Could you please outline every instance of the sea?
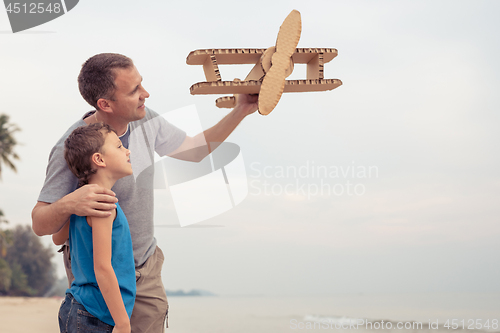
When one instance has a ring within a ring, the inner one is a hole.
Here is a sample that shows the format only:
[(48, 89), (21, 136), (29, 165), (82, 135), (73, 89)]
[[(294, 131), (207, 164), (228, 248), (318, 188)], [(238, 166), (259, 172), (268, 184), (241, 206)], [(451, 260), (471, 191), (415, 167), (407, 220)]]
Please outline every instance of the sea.
[(203, 332), (238, 333), (325, 332), (420, 332), (424, 333), (465, 332), (500, 332), (500, 293), (428, 293), (408, 294), (343, 294), (323, 296), (209, 296), (199, 297), (173, 296), (169, 297), (169, 333), (199, 333)]

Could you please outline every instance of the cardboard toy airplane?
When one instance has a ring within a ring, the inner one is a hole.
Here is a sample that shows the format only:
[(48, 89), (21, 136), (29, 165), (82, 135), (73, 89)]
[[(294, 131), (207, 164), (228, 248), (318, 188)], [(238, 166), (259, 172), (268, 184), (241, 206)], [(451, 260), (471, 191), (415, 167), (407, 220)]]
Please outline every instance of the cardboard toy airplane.
[[(276, 45), (267, 49), (208, 49), (191, 51), (186, 60), (188, 65), (202, 65), (204, 70), (207, 82), (194, 83), (190, 88), (191, 94), (259, 94), (258, 105), (259, 114), (268, 115), (278, 103), (283, 92), (294, 92), (325, 91), (334, 89), (343, 83), (337, 79), (323, 79), (323, 65), (337, 56), (337, 50), (332, 48), (296, 48), (300, 38), (301, 28), (301, 19), (300, 14), (297, 10), (293, 10), (284, 21), (280, 28), (277, 38)], [(218, 66), (220, 64), (256, 64), (244, 80), (222, 81)], [(293, 71), (294, 63), (302, 63), (307, 64), (307, 78), (303, 80), (285, 80)], [(219, 107), (230, 108), (235, 106), (235, 96), (226, 96), (217, 99), (215, 104)]]

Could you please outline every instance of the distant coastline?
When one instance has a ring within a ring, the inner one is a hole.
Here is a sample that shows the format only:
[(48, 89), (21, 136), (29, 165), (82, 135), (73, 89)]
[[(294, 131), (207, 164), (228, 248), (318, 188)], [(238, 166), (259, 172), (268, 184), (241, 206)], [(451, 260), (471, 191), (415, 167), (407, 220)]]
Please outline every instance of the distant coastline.
[(211, 292), (203, 290), (197, 289), (193, 289), (190, 291), (186, 292), (180, 289), (175, 291), (167, 290), (166, 291), (167, 296), (217, 296), (217, 295)]
[[(68, 282), (66, 277), (62, 277), (55, 282), (51, 290), (49, 290), (43, 297), (64, 297), (68, 287)], [(219, 296), (213, 293), (212, 292), (200, 289), (193, 289), (189, 291), (185, 291), (181, 289), (177, 290), (171, 290), (165, 289), (166, 293), (168, 297), (173, 296), (210, 296), (215, 297), (213, 296)]]

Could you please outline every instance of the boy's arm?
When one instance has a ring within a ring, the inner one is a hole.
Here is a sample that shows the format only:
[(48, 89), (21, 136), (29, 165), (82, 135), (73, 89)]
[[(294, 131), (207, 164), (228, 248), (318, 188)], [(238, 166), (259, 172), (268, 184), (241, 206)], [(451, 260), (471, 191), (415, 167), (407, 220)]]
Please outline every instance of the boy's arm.
[(57, 245), (63, 245), (69, 237), (69, 232), (70, 220), (68, 219), (67, 221), (61, 229), (56, 233), (52, 235), (52, 239), (54, 244)]
[(115, 323), (114, 333), (119, 332), (130, 332), (130, 321), (123, 302), (118, 283), (115, 273), (111, 264), (112, 246), (112, 232), (113, 222), (116, 215), (116, 210), (111, 216), (103, 218), (93, 217), (89, 217), (88, 220), (92, 227), (95, 276), (100, 290), (109, 309), (112, 317)]

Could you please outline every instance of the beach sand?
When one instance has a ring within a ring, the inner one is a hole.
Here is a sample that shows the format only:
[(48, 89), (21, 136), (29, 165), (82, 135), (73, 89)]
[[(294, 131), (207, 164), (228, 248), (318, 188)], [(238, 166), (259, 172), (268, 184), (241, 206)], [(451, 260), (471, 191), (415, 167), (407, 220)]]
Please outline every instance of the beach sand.
[(57, 316), (60, 305), (63, 298), (56, 298), (0, 297), (0, 324), (2, 333), (23, 333), (27, 332), (50, 333), (59, 332), (59, 329)]
[[(347, 294), (316, 296), (230, 296), (204, 297), (169, 297), (169, 326), (168, 333), (202, 333), (207, 332), (230, 333), (282, 333), (299, 332), (378, 333), (500, 333), (500, 293), (442, 293), (416, 294)], [(41, 333), (52, 333), (59, 332), (57, 317), (58, 311), (62, 298), (20, 298), (0, 297), (0, 333), (34, 332)], [(331, 326), (327, 329), (316, 327), (316, 329), (299, 329), (300, 325), (327, 319), (343, 319), (342, 317), (371, 322), (391, 320), (396, 327), (396, 321), (422, 323), (420, 327), (409, 329), (366, 329), (363, 325), (355, 329), (338, 329)], [(475, 329), (471, 330), (461, 329), (455, 330), (444, 327), (446, 320), (464, 320), (467, 326), (479, 320), (482, 324), (489, 323), (489, 327), (484, 326), (483, 330)], [(427, 327), (430, 322), (439, 323), (439, 327)]]

